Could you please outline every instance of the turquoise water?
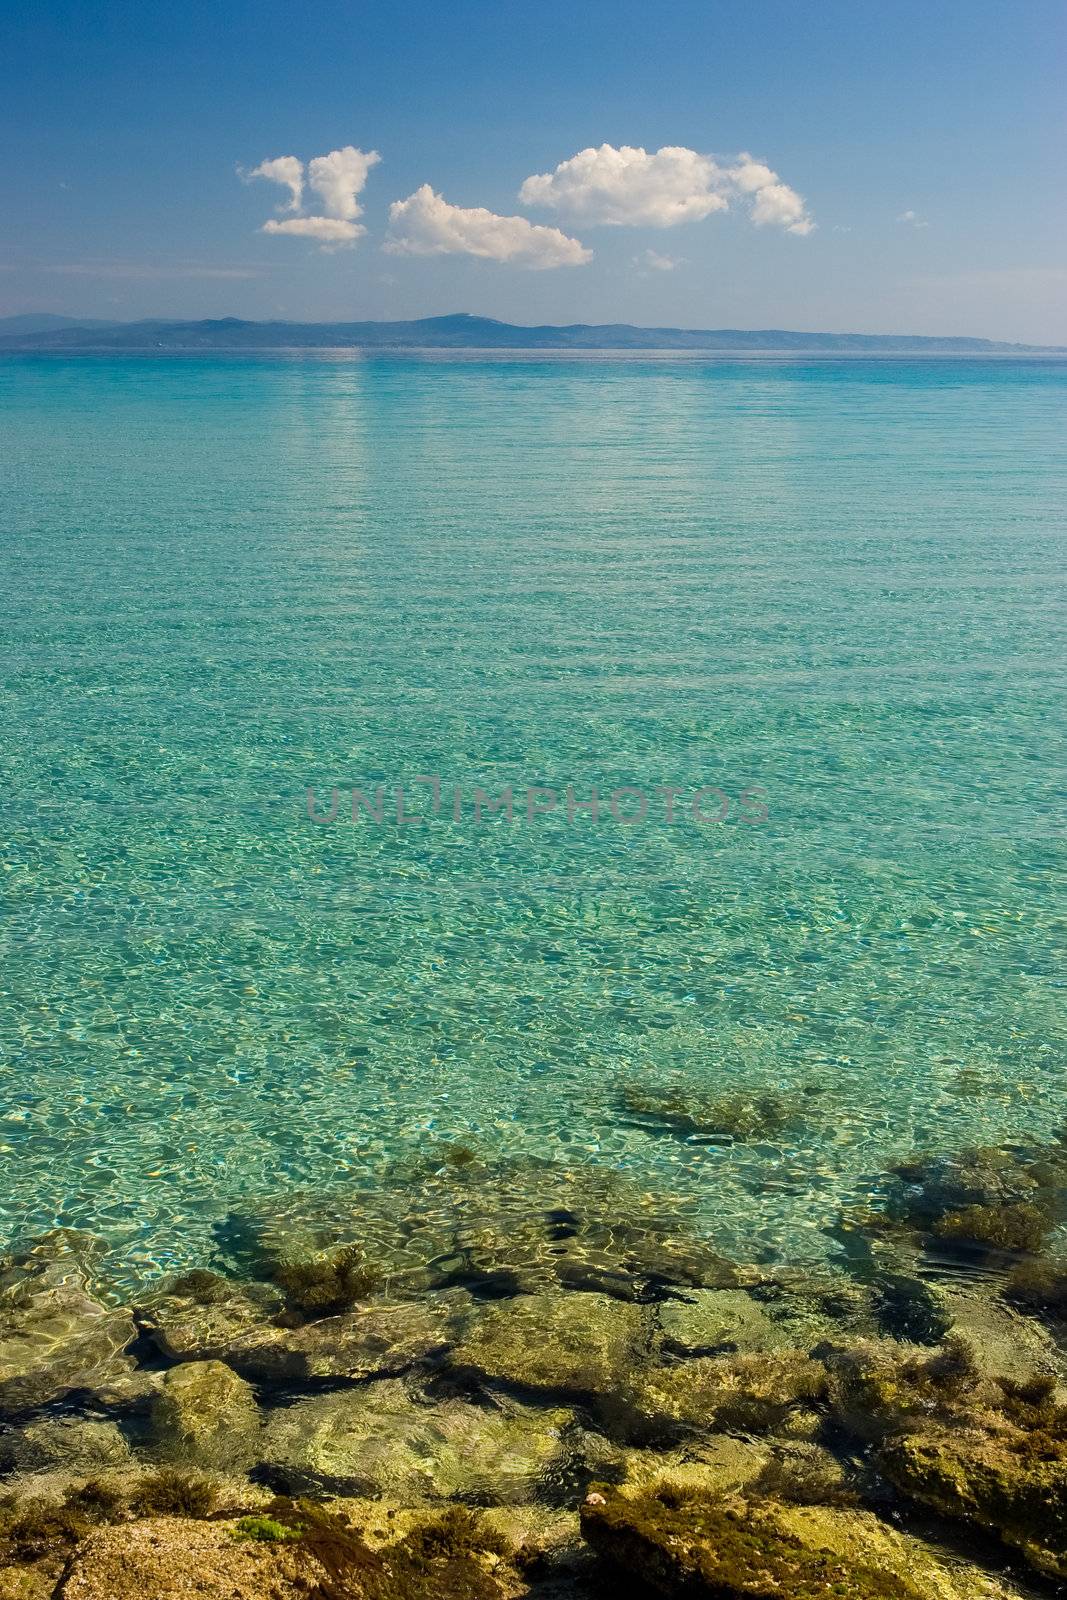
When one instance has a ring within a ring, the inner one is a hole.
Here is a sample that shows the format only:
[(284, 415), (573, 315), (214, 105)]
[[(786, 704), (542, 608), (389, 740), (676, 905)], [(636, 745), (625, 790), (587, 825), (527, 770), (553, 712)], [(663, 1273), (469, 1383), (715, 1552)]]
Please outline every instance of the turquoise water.
[[(390, 1174), (457, 1141), (494, 1156), (605, 1164), (696, 1215), (724, 1248), (770, 1260), (834, 1252), (822, 1230), (903, 1150), (1052, 1132), (1067, 1115), (1062, 964), (1067, 364), (1049, 362), (255, 358), (15, 358), (0, 362), (3, 804), (0, 894), (0, 1233), (18, 1238), (58, 1222), (104, 1233), (126, 1278), (210, 1258), (217, 1221), (249, 1200), (393, 1181)], [(803, 1125), (767, 1142), (707, 1145), (640, 1122), (619, 1101), (631, 1081), (798, 1091), (814, 1108)], [(384, 784), (384, 821), (310, 821), (305, 792)], [(643, 823), (564, 811), (568, 783), (580, 799), (627, 785), (652, 797)], [(473, 792), (555, 788), (554, 813), (473, 819)], [(434, 773), (445, 787), (440, 814), (398, 827), (392, 789), (425, 810)], [(710, 785), (731, 800), (725, 821), (694, 822), (688, 796)], [(738, 796), (761, 788), (768, 820), (748, 821)], [(683, 792), (668, 824), (661, 786)]]

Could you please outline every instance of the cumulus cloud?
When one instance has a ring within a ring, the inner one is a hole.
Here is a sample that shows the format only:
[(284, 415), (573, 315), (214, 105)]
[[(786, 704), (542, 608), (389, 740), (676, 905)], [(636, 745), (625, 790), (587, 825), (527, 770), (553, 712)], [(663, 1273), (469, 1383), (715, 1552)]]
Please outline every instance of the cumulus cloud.
[(366, 228), (357, 223), (333, 217), (309, 216), (282, 220), (270, 219), (263, 224), (261, 231), (268, 234), (304, 237), (313, 239), (325, 248), (353, 243), (366, 232)]
[(755, 193), (751, 209), (752, 222), (757, 226), (776, 225), (795, 235), (804, 236), (812, 232), (815, 226), (813, 221), (807, 214), (804, 200), (787, 185), (779, 182), (765, 185)]
[(331, 217), (352, 220), (360, 215), (362, 209), (356, 198), (365, 186), (370, 169), (382, 159), (376, 150), (366, 152), (350, 145), (312, 159), (308, 165), (307, 173), (310, 186), (321, 198), (325, 212)]
[(628, 146), (616, 148), (606, 143), (597, 148), (590, 147), (558, 165), (554, 172), (531, 176), (524, 181), (518, 194), (522, 205), (554, 208), (570, 216), (596, 223), (665, 226), (705, 217), (729, 204), (716, 185), (719, 169), (712, 159), (684, 147), (664, 147), (654, 153)]
[(904, 223), (916, 228), (925, 228), (929, 224), (912, 209), (908, 209), (897, 216), (896, 221), (899, 223)]
[(241, 171), (242, 178), (247, 181), (257, 178), (265, 179), (279, 184), (289, 189), (290, 197), (288, 204), (280, 208), (295, 211), (299, 211), (302, 199), (304, 180), (304, 170), (302, 162), (294, 156), (283, 156), (265, 161), (249, 171)]
[(686, 147), (665, 146), (652, 153), (640, 147), (602, 145), (584, 150), (558, 165), (553, 172), (527, 177), (519, 191), (520, 202), (531, 207), (549, 207), (573, 218), (601, 224), (668, 227), (728, 210), (733, 199), (746, 202), (755, 225), (775, 224), (794, 234), (805, 235), (815, 227), (802, 198), (768, 166), (745, 153), (726, 164)]
[(390, 209), (390, 229), (384, 248), (392, 254), (431, 255), (459, 253), (535, 269), (584, 264), (592, 259), (592, 252), (557, 228), (531, 224), (526, 218), (501, 216), (481, 207), (463, 208), (450, 204), (426, 183), (406, 199), (394, 202)]
[(263, 233), (309, 238), (328, 251), (352, 244), (367, 231), (354, 220), (363, 213), (357, 198), (365, 186), (370, 169), (382, 159), (377, 151), (364, 151), (349, 145), (310, 159), (306, 171), (307, 184), (319, 196), (325, 215), (302, 215), (305, 175), (304, 164), (294, 156), (285, 156), (263, 161), (251, 171), (237, 169), (244, 180), (264, 178), (288, 188), (291, 200), (279, 210), (296, 213), (281, 221), (270, 219), (260, 228)]

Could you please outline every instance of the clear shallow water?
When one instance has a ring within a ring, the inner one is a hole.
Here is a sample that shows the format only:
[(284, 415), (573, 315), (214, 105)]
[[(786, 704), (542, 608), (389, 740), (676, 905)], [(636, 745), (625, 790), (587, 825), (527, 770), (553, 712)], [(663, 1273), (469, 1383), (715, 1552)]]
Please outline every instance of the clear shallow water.
[[(609, 1165), (698, 1215), (723, 1248), (773, 1260), (833, 1253), (821, 1230), (902, 1150), (1051, 1132), (1067, 1116), (1062, 965), (1067, 364), (988, 362), (212, 358), (17, 358), (0, 363), (3, 845), (0, 885), (0, 1227), (17, 1238), (59, 1221), (105, 1233), (124, 1277), (209, 1258), (217, 1220), (249, 1199), (351, 1184), (369, 1188), (455, 1139), (490, 1154)], [(711, 1148), (638, 1126), (618, 1103), (622, 1081), (661, 1080), (817, 1091), (806, 1126), (777, 1142)], [(561, 814), (564, 786), (765, 789), (764, 824), (665, 822), (661, 800), (638, 827)], [(446, 784), (444, 812), (422, 826), (311, 823), (304, 795), (435, 774)], [(469, 796), (510, 783), (557, 788), (556, 814), (475, 825)], [(455, 823), (446, 794), (456, 782), (469, 802)]]

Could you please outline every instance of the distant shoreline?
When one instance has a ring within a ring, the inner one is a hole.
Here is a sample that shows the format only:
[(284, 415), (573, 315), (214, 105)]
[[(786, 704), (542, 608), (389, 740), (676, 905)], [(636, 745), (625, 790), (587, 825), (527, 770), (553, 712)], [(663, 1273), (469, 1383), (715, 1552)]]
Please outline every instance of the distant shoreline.
[(172, 357), (193, 358), (228, 356), (247, 358), (265, 357), (441, 360), (450, 361), (497, 359), (527, 362), (593, 360), (752, 363), (899, 361), (932, 361), (1055, 364), (1067, 360), (1067, 349), (919, 350), (829, 350), (816, 348), (744, 349), (566, 347), (388, 346), (339, 345), (327, 346), (274, 345), (252, 346), (34, 346), (27, 343), (8, 347), (0, 340), (0, 358)]
[(191, 320), (155, 318), (132, 322), (60, 321), (45, 313), (0, 320), (0, 352), (109, 353), (293, 352), (464, 353), (514, 355), (643, 355), (659, 358), (670, 355), (735, 357), (809, 355), (953, 355), (1003, 356), (1067, 355), (1063, 347), (1029, 345), (958, 336), (840, 333), (778, 329), (693, 329), (622, 324), (516, 325), (465, 313), (412, 320), (331, 322), (257, 321), (233, 318)]

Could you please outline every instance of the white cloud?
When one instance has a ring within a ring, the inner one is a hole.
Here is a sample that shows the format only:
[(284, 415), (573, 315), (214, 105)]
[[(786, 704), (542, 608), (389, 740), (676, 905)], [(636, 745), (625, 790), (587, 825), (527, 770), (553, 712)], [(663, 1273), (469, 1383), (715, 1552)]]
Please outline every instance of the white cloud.
[(685, 258), (677, 257), (672, 257), (649, 248), (633, 257), (633, 264), (640, 269), (664, 272), (672, 271), (684, 263)]
[(362, 225), (347, 220), (330, 217), (312, 216), (282, 220), (270, 219), (264, 223), (261, 231), (268, 234), (297, 236), (313, 239), (326, 249), (353, 243), (367, 231)]
[(268, 234), (311, 238), (327, 251), (352, 244), (367, 231), (354, 220), (363, 213), (357, 198), (365, 186), (370, 169), (382, 159), (375, 150), (366, 152), (349, 145), (310, 160), (307, 167), (307, 183), (320, 198), (326, 215), (301, 215), (305, 181), (305, 168), (296, 156), (285, 156), (264, 161), (250, 171), (238, 170), (242, 179), (264, 178), (289, 188), (290, 201), (279, 210), (296, 213), (282, 221), (272, 219), (263, 224), (261, 231)]
[(426, 183), (406, 199), (394, 202), (390, 209), (390, 230), (384, 248), (392, 254), (431, 255), (458, 253), (536, 269), (585, 264), (592, 259), (592, 253), (577, 240), (552, 227), (533, 225), (523, 217), (498, 215), (484, 208), (462, 208), (449, 203)]
[(289, 189), (290, 199), (287, 205), (280, 208), (292, 211), (299, 211), (302, 199), (304, 179), (304, 170), (302, 162), (294, 156), (283, 156), (261, 162), (258, 166), (246, 172), (239, 168), (240, 175), (244, 181), (261, 178), (277, 183)]
[(356, 198), (365, 186), (370, 169), (381, 160), (379, 153), (373, 150), (366, 152), (350, 145), (311, 159), (307, 168), (309, 185), (321, 198), (326, 212), (329, 216), (352, 221), (360, 215), (362, 209)]
[(739, 198), (748, 204), (755, 225), (775, 224), (794, 234), (805, 235), (815, 228), (802, 198), (765, 164), (744, 153), (727, 165), (687, 147), (665, 146), (651, 153), (640, 147), (603, 145), (584, 150), (558, 165), (553, 172), (527, 177), (519, 191), (520, 202), (531, 207), (550, 207), (576, 219), (602, 224), (668, 227), (728, 210), (732, 200)]
[(665, 147), (651, 154), (640, 148), (625, 146), (616, 148), (606, 143), (597, 148), (590, 147), (558, 165), (554, 172), (527, 177), (519, 190), (519, 200), (523, 205), (549, 207), (598, 224), (668, 226), (705, 217), (713, 212), (726, 209), (728, 203), (717, 187), (719, 169), (713, 159), (683, 147)]
[(917, 228), (924, 228), (928, 226), (927, 221), (919, 216), (914, 210), (908, 209), (896, 217), (896, 222), (907, 224)]
[(804, 200), (787, 185), (777, 182), (767, 184), (755, 192), (751, 210), (752, 221), (756, 226), (779, 225), (792, 234), (804, 236), (813, 231), (815, 224), (807, 215)]

